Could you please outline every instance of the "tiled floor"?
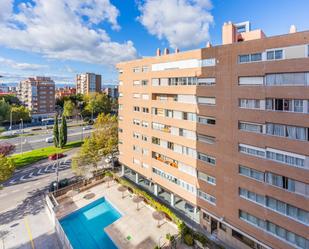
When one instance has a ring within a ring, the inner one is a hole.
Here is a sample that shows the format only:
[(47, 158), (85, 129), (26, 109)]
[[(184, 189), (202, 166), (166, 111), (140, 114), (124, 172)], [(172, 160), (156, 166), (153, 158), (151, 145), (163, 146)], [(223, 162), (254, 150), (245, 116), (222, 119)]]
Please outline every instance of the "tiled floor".
[[(139, 203), (139, 210), (137, 210), (137, 204), (132, 201), (132, 196), (126, 191), (122, 200), (122, 193), (116, 189), (120, 186), (116, 183), (111, 183), (108, 189), (106, 183), (94, 187), (90, 190), (78, 194), (72, 198), (67, 198), (58, 202), (60, 202), (60, 207), (57, 213), (57, 217), (60, 218), (90, 203), (99, 198), (103, 197), (107, 198), (122, 215), (122, 217), (105, 229), (105, 230), (117, 246), (120, 249), (146, 249), (153, 248), (158, 244), (162, 245), (167, 242), (165, 238), (167, 233), (173, 234), (177, 234), (177, 228), (175, 224), (163, 220), (160, 223), (160, 227), (157, 227), (158, 222), (152, 217), (153, 209), (143, 203)], [(94, 193), (95, 197), (91, 200), (87, 200), (83, 198), (89, 192)]]

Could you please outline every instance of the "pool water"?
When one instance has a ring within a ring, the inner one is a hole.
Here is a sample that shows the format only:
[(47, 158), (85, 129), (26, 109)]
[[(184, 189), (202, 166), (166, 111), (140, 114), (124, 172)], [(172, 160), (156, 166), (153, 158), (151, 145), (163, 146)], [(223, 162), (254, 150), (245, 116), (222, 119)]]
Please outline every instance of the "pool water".
[(61, 219), (60, 223), (70, 242), (74, 249), (118, 249), (115, 245), (106, 233), (105, 234), (104, 228), (111, 224), (121, 217), (121, 215), (105, 198), (101, 198), (88, 205), (76, 211)]

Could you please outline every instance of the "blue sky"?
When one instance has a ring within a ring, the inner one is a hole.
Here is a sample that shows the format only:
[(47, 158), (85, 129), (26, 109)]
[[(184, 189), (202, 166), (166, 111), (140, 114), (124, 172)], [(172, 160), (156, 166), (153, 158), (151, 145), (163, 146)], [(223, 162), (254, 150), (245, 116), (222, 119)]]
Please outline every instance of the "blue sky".
[(287, 33), (291, 24), (295, 24), (298, 31), (309, 30), (309, 19), (308, 14), (309, 0), (255, 0), (224, 0), (95, 0), (0, 0), (0, 74), (5, 76), (0, 82), (16, 82), (27, 76), (40, 75), (51, 76), (56, 82), (74, 83), (74, 77), (76, 73), (87, 71), (103, 74), (103, 83), (117, 83), (117, 75), (114, 65), (119, 61), (154, 55), (156, 48), (170, 47), (172, 50), (177, 47), (183, 50), (193, 49), (204, 46), (209, 39), (212, 44), (221, 44), (221, 28), (224, 21), (240, 22), (249, 20), (253, 29), (260, 28), (269, 36)]

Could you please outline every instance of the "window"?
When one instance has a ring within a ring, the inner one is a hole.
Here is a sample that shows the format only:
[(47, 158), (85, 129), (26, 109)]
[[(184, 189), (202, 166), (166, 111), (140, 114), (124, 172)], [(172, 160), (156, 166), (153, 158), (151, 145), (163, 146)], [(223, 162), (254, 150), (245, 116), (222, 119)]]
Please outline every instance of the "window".
[(282, 214), (300, 222), (305, 224), (309, 224), (309, 212), (306, 211), (302, 209), (296, 207), (287, 203), (281, 201), (274, 198), (270, 197), (267, 196), (266, 206), (270, 209), (271, 209)]
[(239, 99), (239, 106), (240, 108), (253, 109), (261, 109), (261, 100), (253, 99)]
[(142, 72), (148, 72), (149, 71), (149, 67), (147, 66), (143, 66), (142, 68)]
[(265, 181), (269, 184), (286, 190), (292, 192), (309, 197), (309, 184), (303, 183), (292, 179), (285, 176), (278, 175), (270, 172), (266, 172), (265, 175)]
[(135, 132), (133, 132), (133, 138), (139, 139), (140, 138), (140, 134)]
[(210, 144), (214, 144), (215, 142), (215, 137), (205, 135), (199, 134), (197, 136), (198, 141)]
[(142, 99), (145, 100), (149, 100), (149, 95), (147, 94), (142, 94)]
[(143, 107), (142, 110), (142, 112), (147, 113), (149, 113), (149, 108)]
[(198, 192), (198, 197), (214, 205), (216, 205), (216, 198), (212, 196), (211, 195), (204, 192), (199, 189)]
[(266, 151), (266, 155), (267, 159), (281, 163), (287, 164), (291, 166), (305, 168), (309, 168), (309, 166), (307, 165), (305, 165), (305, 156), (294, 153), (287, 152), (270, 148), (267, 148)]
[(144, 135), (142, 135), (142, 140), (147, 142), (148, 141), (148, 137)]
[(240, 78), (239, 76), (238, 83), (240, 85), (263, 85), (264, 83), (264, 77), (262, 76), (252, 76), (244, 77), (246, 76), (241, 76)]
[(267, 51), (267, 60), (276, 60), (283, 59), (283, 50), (281, 49), (277, 50), (275, 50)]
[(133, 109), (134, 112), (139, 112), (140, 111), (140, 107), (136, 106), (134, 106)]
[(133, 70), (134, 73), (139, 73), (140, 72), (140, 68), (138, 67), (134, 67)]
[(298, 235), (279, 226), (269, 221), (265, 221), (244, 211), (240, 210), (239, 211), (239, 218), (246, 222), (247, 222), (271, 234), (274, 236), (279, 238), (285, 241), (290, 244), (294, 247), (306, 249), (309, 242), (308, 240)]
[(200, 104), (211, 105), (215, 105), (216, 103), (216, 98), (214, 97), (198, 97), (198, 103)]
[(149, 125), (147, 121), (142, 121), (142, 127), (143, 127), (147, 128), (148, 126)]
[(304, 86), (309, 85), (309, 76), (308, 78), (309, 72), (296, 72), (294, 73), (282, 73), (266, 74), (265, 80), (266, 84), (266, 85), (273, 86), (278, 86), (282, 85), (291, 86)]
[(119, 92), (119, 97), (123, 97), (123, 93), (121, 92)]
[(216, 159), (214, 157), (198, 152), (198, 159), (212, 165), (215, 165), (216, 163)]
[(147, 86), (148, 84), (148, 80), (142, 80), (141, 83), (142, 86)]
[(254, 54), (239, 55), (238, 59), (239, 63), (246, 63), (260, 61), (262, 60), (262, 53), (252, 53)]
[(198, 85), (203, 86), (211, 85), (215, 85), (216, 83), (216, 79), (214, 78), (198, 78)]
[(258, 133), (262, 133), (263, 131), (263, 125), (261, 124), (251, 123), (245, 122), (241, 122), (240, 120), (239, 125), (239, 129), (242, 130), (252, 132)]
[(239, 63), (246, 63), (250, 62), (250, 55), (248, 54), (246, 55), (239, 55)]
[(246, 176), (259, 181), (264, 181), (264, 173), (260, 171), (258, 171), (256, 170), (245, 166), (239, 165), (239, 174), (245, 176)]
[(216, 122), (215, 118), (211, 117), (208, 117), (198, 116), (198, 122), (202, 124), (213, 125), (217, 124), (216, 123)]
[(265, 206), (265, 196), (252, 192), (243, 188), (239, 188), (239, 196), (243, 197), (244, 198), (254, 202), (261, 205)]
[(251, 62), (260, 61), (262, 60), (262, 53), (254, 53), (253, 55), (252, 53), (250, 57), (251, 61)]
[(136, 119), (133, 119), (133, 124), (136, 125), (140, 125), (140, 120)]
[(219, 228), (224, 231), (226, 232), (227, 227), (226, 226), (226, 225), (221, 222), (219, 224)]
[(202, 216), (204, 220), (206, 220), (209, 224), (210, 220), (210, 216), (207, 214), (203, 212), (202, 211), (203, 216)]
[(138, 80), (134, 80), (133, 83), (134, 86), (139, 85), (140, 85), (140, 81)]
[(202, 172), (198, 171), (198, 178), (210, 184), (215, 185), (216, 185), (216, 178), (208, 175)]
[(293, 139), (307, 141), (309, 140), (308, 135), (308, 128), (302, 127), (293, 126), (277, 124), (270, 123), (266, 123), (266, 132), (267, 134), (276, 136), (285, 137), (291, 139)]
[(123, 104), (119, 104), (118, 106), (118, 110), (123, 110)]
[(262, 157), (264, 158), (265, 156), (265, 149), (264, 149), (257, 147), (251, 146), (249, 145), (239, 144), (239, 152), (246, 154), (253, 155), (253, 156)]

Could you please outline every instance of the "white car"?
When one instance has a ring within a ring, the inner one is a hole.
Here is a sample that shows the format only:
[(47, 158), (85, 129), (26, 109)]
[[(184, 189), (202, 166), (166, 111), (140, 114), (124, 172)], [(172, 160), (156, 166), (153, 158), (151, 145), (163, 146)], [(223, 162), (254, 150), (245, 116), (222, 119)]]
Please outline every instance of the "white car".
[(86, 126), (82, 128), (84, 129), (82, 130), (89, 130), (93, 128), (90, 126)]
[(45, 139), (46, 143), (52, 143), (54, 139), (54, 137), (48, 137)]

